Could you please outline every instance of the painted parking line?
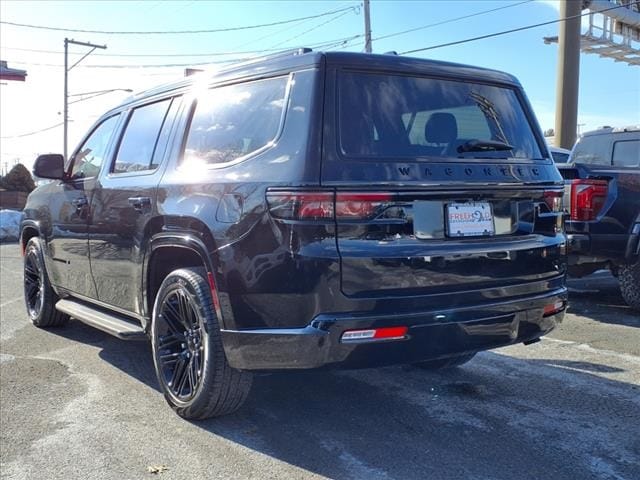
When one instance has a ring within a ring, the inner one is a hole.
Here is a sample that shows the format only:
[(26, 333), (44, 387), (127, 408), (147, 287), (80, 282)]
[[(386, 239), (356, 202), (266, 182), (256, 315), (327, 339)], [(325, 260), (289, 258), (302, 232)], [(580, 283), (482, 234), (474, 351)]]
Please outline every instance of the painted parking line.
[(0, 303), (0, 308), (4, 308), (6, 306), (14, 303), (18, 301), (22, 300), (22, 296), (12, 299), (7, 301), (1, 304)]

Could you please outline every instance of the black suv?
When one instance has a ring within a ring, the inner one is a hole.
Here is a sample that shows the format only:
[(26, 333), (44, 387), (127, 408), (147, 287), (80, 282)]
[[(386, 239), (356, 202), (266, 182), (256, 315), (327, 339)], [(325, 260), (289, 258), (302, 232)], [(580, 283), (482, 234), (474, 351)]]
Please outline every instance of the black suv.
[(562, 206), (563, 184), (519, 82), (508, 74), (473, 67), (395, 56), (298, 50), (141, 93), (101, 117), (65, 164), (61, 155), (43, 155), (36, 160), (34, 175), (56, 180), (38, 188), (29, 197), (20, 235), (24, 252), (26, 305), (33, 324), (42, 327), (61, 325), (70, 316), (124, 339), (150, 338), (158, 380), (168, 402), (184, 418), (201, 418), (233, 412), (242, 404), (250, 389), (251, 371), (374, 366), (406, 362), (432, 368), (462, 364), (479, 351), (519, 342), (531, 343), (552, 329), (564, 316), (566, 253)]

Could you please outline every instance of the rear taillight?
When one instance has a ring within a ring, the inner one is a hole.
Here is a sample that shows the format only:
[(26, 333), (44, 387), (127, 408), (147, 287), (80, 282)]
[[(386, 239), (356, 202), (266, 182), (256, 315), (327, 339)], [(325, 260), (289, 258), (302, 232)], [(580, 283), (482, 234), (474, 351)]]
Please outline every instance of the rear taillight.
[(389, 193), (371, 192), (343, 192), (301, 191), (268, 191), (266, 197), (270, 212), (273, 217), (288, 220), (343, 220), (367, 219), (372, 217), (383, 208), (385, 204), (393, 199), (393, 195)]
[(608, 191), (608, 182), (604, 180), (581, 179), (571, 180), (571, 205), (570, 214), (571, 220), (578, 221), (590, 221), (595, 219), (601, 210), (605, 203)]
[(372, 217), (386, 203), (392, 200), (392, 194), (386, 193), (349, 193), (340, 192), (336, 193), (335, 213), (337, 219), (366, 219)]
[(397, 327), (388, 327), (359, 330), (349, 330), (344, 332), (341, 337), (341, 343), (355, 343), (372, 342), (384, 340), (401, 340), (407, 338), (408, 327), (404, 326)]
[(559, 300), (551, 304), (544, 306), (543, 311), (543, 316), (545, 317), (556, 314), (563, 310), (565, 307), (565, 303), (563, 300)]
[(545, 191), (544, 194), (544, 200), (551, 212), (555, 213), (559, 213), (563, 211), (563, 192), (551, 191)]
[(334, 218), (334, 192), (294, 191), (268, 191), (266, 197), (270, 212), (273, 217), (288, 220), (328, 220)]

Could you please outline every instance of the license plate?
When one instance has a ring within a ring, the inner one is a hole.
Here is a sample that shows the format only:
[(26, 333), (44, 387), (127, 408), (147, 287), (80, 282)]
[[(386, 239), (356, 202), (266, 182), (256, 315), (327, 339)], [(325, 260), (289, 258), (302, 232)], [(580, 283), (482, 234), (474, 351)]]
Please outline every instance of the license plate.
[(490, 203), (484, 202), (479, 202), (475, 203), (453, 203), (447, 204), (447, 232), (450, 237), (483, 236), (495, 234), (494, 220)]

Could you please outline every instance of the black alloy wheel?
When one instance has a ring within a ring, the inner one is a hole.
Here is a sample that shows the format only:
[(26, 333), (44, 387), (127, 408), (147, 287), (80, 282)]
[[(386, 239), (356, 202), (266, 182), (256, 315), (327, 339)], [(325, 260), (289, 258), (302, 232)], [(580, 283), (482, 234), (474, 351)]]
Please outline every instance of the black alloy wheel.
[(40, 327), (51, 327), (60, 326), (66, 323), (69, 317), (65, 314), (56, 310), (55, 305), (59, 298), (58, 297), (51, 286), (45, 266), (41, 240), (37, 237), (33, 237), (29, 239), (25, 248), (23, 268), (24, 270), (24, 296), (26, 309), (30, 319), (35, 326)]
[(24, 266), (24, 295), (26, 307), (30, 318), (38, 318), (43, 308), (44, 294), (44, 283), (43, 272), (39, 264), (37, 250), (32, 246), (25, 251)]
[(198, 308), (192, 295), (177, 283), (174, 288), (166, 293), (159, 307), (157, 333), (157, 358), (164, 382), (171, 395), (181, 402), (185, 402), (192, 399), (200, 386), (202, 378), (202, 363), (205, 353), (202, 336), (203, 323), (198, 313)]
[(250, 373), (231, 368), (227, 362), (220, 334), (219, 324), (205, 268), (184, 268), (172, 272), (164, 280), (155, 298), (151, 327), (151, 334), (154, 364), (157, 377), (166, 400), (179, 415), (188, 419), (201, 419), (229, 414), (237, 410), (247, 398), (251, 385), (252, 377)]

